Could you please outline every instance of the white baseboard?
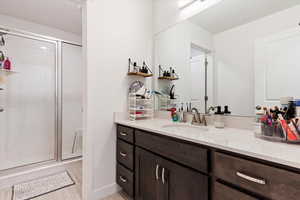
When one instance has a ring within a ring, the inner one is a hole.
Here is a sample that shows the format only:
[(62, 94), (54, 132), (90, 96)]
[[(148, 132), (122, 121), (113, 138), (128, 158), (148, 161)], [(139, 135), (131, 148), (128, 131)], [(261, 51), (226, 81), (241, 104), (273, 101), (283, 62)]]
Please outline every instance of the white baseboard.
[(105, 186), (101, 188), (94, 190), (93, 195), (93, 196), (92, 200), (100, 200), (104, 198), (112, 195), (120, 191), (120, 187), (115, 183), (113, 183), (113, 184)]

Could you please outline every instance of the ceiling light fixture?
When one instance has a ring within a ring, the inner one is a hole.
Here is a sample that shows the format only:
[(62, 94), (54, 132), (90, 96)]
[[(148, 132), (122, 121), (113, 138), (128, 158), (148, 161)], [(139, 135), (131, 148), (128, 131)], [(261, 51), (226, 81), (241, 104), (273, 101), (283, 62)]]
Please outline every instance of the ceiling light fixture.
[(186, 8), (199, 1), (202, 2), (206, 1), (204, 0), (180, 0), (178, 3), (179, 9), (181, 9), (181, 10)]
[(193, 0), (186, 4), (182, 7), (179, 9), (181, 10), (180, 14), (182, 19), (186, 19), (197, 14), (198, 14), (203, 11), (219, 3), (224, 0)]

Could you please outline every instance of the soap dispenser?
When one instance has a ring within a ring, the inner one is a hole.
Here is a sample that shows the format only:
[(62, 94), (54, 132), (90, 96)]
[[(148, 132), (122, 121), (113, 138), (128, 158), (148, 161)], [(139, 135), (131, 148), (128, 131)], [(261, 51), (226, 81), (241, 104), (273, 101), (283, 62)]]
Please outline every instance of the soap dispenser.
[(221, 106), (217, 106), (217, 112), (215, 112), (214, 123), (215, 128), (225, 128), (224, 116), (224, 112), (221, 111)]

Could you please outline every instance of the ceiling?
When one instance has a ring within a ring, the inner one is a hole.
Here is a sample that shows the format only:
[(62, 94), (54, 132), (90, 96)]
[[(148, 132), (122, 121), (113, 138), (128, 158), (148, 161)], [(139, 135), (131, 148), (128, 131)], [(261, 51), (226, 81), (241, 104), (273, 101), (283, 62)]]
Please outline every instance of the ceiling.
[(223, 0), (218, 4), (206, 10), (191, 18), (192, 19), (189, 20), (205, 29), (214, 34), (219, 33), (237, 26), (251, 22), (263, 17), (271, 14), (294, 6), (300, 4), (300, 0)]
[(64, 31), (73, 33), (81, 36), (81, 10), (80, 5), (85, 0), (1, 0), (0, 5), (0, 14), (7, 15), (25, 20), (59, 29)]

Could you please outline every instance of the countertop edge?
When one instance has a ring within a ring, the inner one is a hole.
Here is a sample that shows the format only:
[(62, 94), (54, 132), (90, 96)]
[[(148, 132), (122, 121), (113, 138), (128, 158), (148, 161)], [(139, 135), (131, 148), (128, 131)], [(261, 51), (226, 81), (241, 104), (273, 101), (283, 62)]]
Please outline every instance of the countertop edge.
[(115, 120), (115, 124), (121, 125), (142, 130), (149, 132), (152, 132), (157, 134), (174, 138), (201, 145), (207, 146), (209, 147), (234, 153), (260, 160), (269, 162), (285, 166), (289, 168), (293, 168), (298, 171), (300, 170), (300, 162), (296, 163), (289, 161), (279, 159), (269, 156), (259, 154), (247, 151), (244, 151), (240, 149), (236, 149), (213, 143), (200, 140), (196, 140), (188, 138), (183, 137), (178, 135), (169, 134), (166, 132), (159, 131), (155, 129), (153, 129), (146, 127), (138, 126), (138, 125), (128, 121), (122, 121), (117, 120), (116, 122)]

